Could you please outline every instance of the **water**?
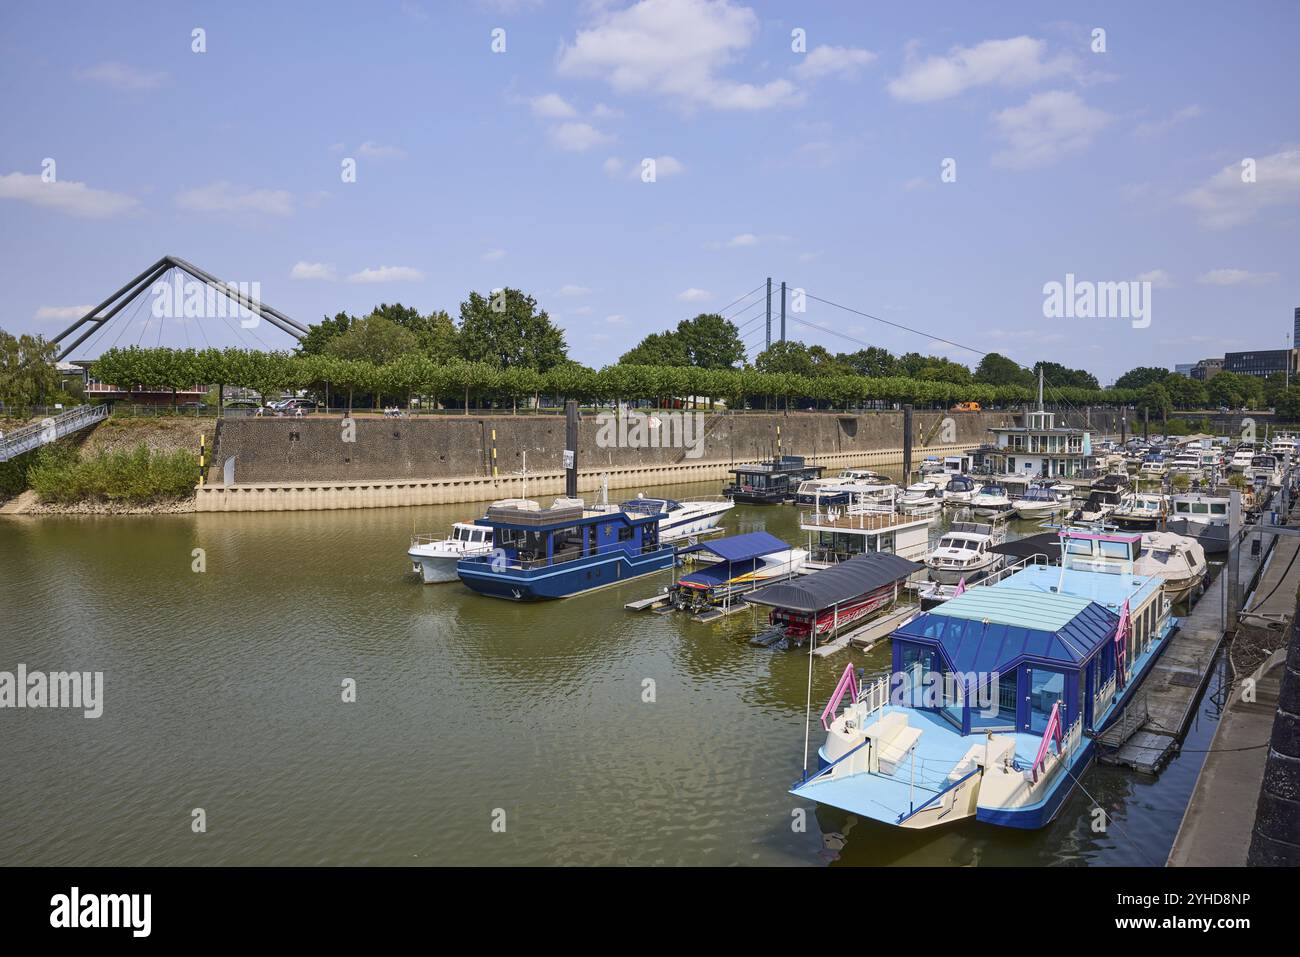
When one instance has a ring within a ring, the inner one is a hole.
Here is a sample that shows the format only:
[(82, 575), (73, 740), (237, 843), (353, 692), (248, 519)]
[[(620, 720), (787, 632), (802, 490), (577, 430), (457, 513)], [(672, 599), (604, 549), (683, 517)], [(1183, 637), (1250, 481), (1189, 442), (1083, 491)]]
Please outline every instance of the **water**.
[[(1024, 834), (967, 822), (927, 832), (905, 832), (798, 801), (785, 792), (800, 772), (809, 658), (748, 645), (756, 619), (746, 611), (716, 626), (622, 610), (624, 602), (652, 594), (669, 573), (561, 602), (520, 605), (474, 595), (459, 585), (419, 585), (404, 555), (412, 529), (431, 532), (476, 512), (465, 506), (357, 511), (0, 520), (0, 669), (104, 671), (105, 703), (101, 719), (55, 710), (0, 710), (0, 864), (958, 864), (1162, 864), (1203, 756), (1189, 751), (1154, 779), (1110, 768), (1093, 768), (1082, 785), (1113, 817), (1106, 834), (1092, 832), (1091, 800), (1078, 791), (1051, 828)], [(764, 528), (791, 542), (802, 541), (794, 508), (738, 506), (726, 520), (730, 528)], [(816, 660), (813, 684), (814, 723), (847, 660), (872, 670), (888, 666), (888, 649)], [(1206, 718), (1187, 741), (1187, 749), (1206, 748), (1214, 721)], [(718, 492), (709, 484), (656, 490), (680, 498)], [(343, 680), (356, 680), (357, 703), (342, 702)], [(206, 834), (191, 829), (197, 808), (206, 814)], [(204, 549), (206, 571), (192, 571), (195, 548)], [(798, 808), (807, 808), (805, 831), (793, 828)]]

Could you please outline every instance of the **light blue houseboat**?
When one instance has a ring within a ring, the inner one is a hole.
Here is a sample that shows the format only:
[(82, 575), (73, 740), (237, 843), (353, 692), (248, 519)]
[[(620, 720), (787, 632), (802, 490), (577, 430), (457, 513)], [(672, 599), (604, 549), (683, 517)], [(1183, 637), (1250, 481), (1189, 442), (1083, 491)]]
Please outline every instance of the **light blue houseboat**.
[[(1131, 557), (1097, 571), (1071, 567), (1067, 548), (1065, 567), (1033, 565), (989, 586), (975, 586), (898, 628), (892, 635), (892, 674), (860, 689), (850, 665), (821, 717), (826, 736), (815, 771), (808, 768), (806, 744), (804, 777), (791, 788), (794, 795), (903, 828), (925, 828), (969, 818), (1009, 827), (1040, 828), (1054, 818), (1096, 755), (1097, 739), (1121, 715), (1177, 627), (1158, 578), (1135, 575)], [(1108, 538), (1100, 533), (1068, 532), (1067, 537)], [(851, 693), (852, 703), (837, 714), (842, 699)]]

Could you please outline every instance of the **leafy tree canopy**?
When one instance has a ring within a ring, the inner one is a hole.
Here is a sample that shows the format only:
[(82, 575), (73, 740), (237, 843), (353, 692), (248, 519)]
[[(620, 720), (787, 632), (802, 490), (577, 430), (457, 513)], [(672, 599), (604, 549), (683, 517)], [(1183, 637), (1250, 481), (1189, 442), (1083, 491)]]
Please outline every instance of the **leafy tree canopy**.
[(539, 308), (536, 299), (516, 289), (507, 288), (491, 292), (487, 297), (472, 291), (468, 299), (460, 304), (459, 350), (462, 357), (470, 361), (483, 362), (498, 368), (522, 366), (545, 372), (567, 359), (567, 347), (563, 332), (551, 322), (549, 315)]

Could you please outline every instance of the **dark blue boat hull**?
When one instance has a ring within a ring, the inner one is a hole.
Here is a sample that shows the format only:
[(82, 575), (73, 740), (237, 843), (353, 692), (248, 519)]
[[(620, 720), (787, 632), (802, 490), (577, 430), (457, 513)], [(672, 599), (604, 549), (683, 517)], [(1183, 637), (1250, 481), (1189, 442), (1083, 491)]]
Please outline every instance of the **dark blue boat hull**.
[(495, 572), (488, 563), (462, 560), (457, 566), (459, 577), (470, 588), (482, 594), (518, 601), (534, 601), (565, 598), (598, 588), (633, 579), (669, 568), (674, 562), (675, 550), (670, 547), (648, 553), (632, 555), (624, 551), (586, 557), (558, 565), (543, 566), (533, 569), (506, 568)]

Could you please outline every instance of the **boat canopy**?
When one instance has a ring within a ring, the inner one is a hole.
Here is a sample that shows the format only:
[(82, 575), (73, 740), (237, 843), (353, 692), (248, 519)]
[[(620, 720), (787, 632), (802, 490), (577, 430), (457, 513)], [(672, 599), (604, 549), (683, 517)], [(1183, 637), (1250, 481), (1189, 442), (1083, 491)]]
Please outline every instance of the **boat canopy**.
[(1023, 662), (1079, 666), (1113, 641), (1120, 615), (1089, 599), (1073, 595), (1047, 593), (1025, 588), (997, 586), (972, 588), (897, 629), (893, 636), (936, 647), (952, 672), (1010, 674)]
[(808, 613), (819, 612), (859, 597), (884, 586), (904, 579), (925, 566), (890, 553), (858, 554), (844, 562), (803, 577), (796, 581), (772, 584), (745, 597), (747, 602)]
[(752, 560), (774, 553), (788, 550), (790, 546), (766, 531), (757, 531), (728, 537), (709, 542), (701, 542), (679, 550), (680, 555), (697, 551), (704, 551), (714, 555), (725, 562), (738, 562)]
[(1012, 557), (1017, 560), (1030, 558), (1036, 555), (1045, 555), (1050, 562), (1060, 563), (1060, 537), (1058, 533), (1047, 532), (993, 545), (990, 550), (994, 552)]

